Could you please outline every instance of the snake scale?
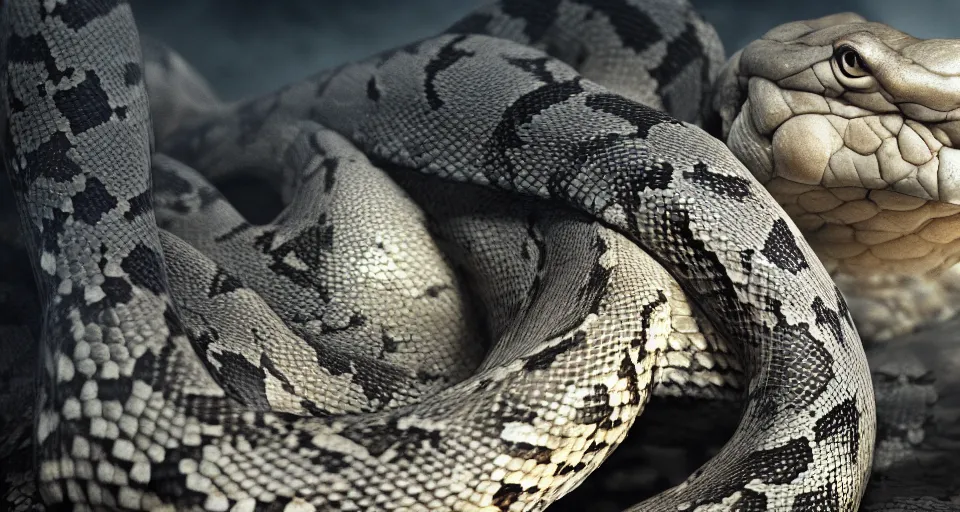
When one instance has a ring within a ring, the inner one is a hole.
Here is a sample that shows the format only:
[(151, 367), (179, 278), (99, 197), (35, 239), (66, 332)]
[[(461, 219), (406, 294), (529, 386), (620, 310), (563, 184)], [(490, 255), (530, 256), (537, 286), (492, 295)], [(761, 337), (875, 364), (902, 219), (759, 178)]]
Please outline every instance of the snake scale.
[[(4, 372), (0, 452), (9, 462), (0, 489), (13, 509), (50, 508), (158, 510), (541, 510), (580, 484), (622, 441), (651, 396), (743, 394), (741, 422), (722, 450), (683, 483), (635, 505), (632, 510), (857, 510), (871, 472), (876, 420), (874, 393), (863, 348), (844, 296), (788, 214), (725, 144), (696, 126), (737, 131), (738, 89), (709, 90), (723, 66), (723, 51), (713, 30), (682, 0), (504, 0), (479, 9), (440, 35), (330, 70), (255, 99), (224, 105), (173, 55), (140, 41), (128, 3), (114, 0), (6, 0), (2, 14), (4, 153), (10, 184), (0, 194), (15, 201), (23, 238), (11, 234), (12, 214), (2, 217), (0, 261), (15, 271), (2, 283)], [(285, 206), (275, 219), (255, 223), (241, 215), (214, 184), (237, 175), (255, 177), (276, 190)], [(17, 325), (10, 317), (37, 314), (37, 325)], [(788, 68), (758, 59), (760, 72)], [(731, 96), (736, 110), (710, 109)], [(832, 62), (833, 47), (814, 61)]]

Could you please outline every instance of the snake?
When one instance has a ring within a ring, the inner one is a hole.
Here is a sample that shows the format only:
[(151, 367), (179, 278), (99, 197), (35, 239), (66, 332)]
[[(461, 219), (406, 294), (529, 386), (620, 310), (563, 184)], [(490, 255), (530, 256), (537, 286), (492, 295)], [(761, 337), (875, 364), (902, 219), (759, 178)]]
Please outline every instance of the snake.
[[(22, 236), (10, 235), (5, 216), (2, 244), (23, 249), (16, 276), (0, 290), (0, 297), (39, 318), (33, 327), (4, 322), (4, 373), (37, 372), (2, 389), (3, 457), (12, 462), (0, 490), (11, 509), (51, 508), (151, 510), (542, 510), (576, 487), (620, 444), (652, 395), (709, 397), (732, 392), (743, 397), (740, 424), (719, 453), (680, 484), (633, 506), (629, 510), (858, 510), (871, 471), (876, 423), (874, 392), (855, 317), (830, 272), (857, 273), (867, 252), (873, 269), (915, 257), (908, 270), (931, 277), (956, 263), (950, 240), (924, 238), (924, 226), (900, 227), (899, 237), (945, 245), (920, 256), (885, 246), (855, 219), (867, 200), (877, 211), (950, 211), (950, 105), (933, 91), (950, 68), (922, 58), (948, 55), (950, 42), (931, 45), (845, 15), (781, 26), (725, 63), (717, 34), (684, 0), (504, 0), (481, 7), (441, 34), (312, 76), (267, 94), (232, 104), (222, 103), (176, 56), (140, 40), (129, 4), (114, 0), (8, 0), (2, 7), (4, 159)], [(282, 198), (280, 213), (261, 222), (243, 216), (216, 185), (236, 175), (256, 178)], [(867, 182), (859, 160), (797, 158), (796, 141), (815, 140), (840, 155), (832, 129), (849, 150), (877, 158), (881, 179)], [(893, 177), (883, 171), (892, 141), (910, 164), (925, 145), (931, 156)], [(844, 226), (864, 251), (836, 252), (827, 241)]]
[(716, 85), (715, 106), (723, 126), (719, 135), (794, 219), (847, 296), (864, 338), (887, 339), (955, 315), (960, 202), (958, 191), (957, 100), (955, 77), (957, 40), (949, 39), (920, 40), (886, 25), (867, 21), (855, 13), (843, 13), (809, 21), (792, 23), (775, 28), (734, 55)]

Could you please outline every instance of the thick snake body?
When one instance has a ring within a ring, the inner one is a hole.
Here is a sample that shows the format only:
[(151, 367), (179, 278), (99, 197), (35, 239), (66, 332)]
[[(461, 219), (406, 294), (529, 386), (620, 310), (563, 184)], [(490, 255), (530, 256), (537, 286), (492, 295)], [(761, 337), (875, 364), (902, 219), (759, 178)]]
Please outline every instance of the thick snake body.
[[(327, 72), (262, 97), (228, 106), (200, 102), (153, 141), (140, 46), (128, 4), (122, 2), (10, 0), (3, 7), (5, 155), (42, 306), (38, 408), (34, 425), (38, 493), (45, 503), (98, 509), (317, 510), (540, 510), (580, 483), (623, 438), (659, 381), (657, 363), (680, 331), (690, 340), (715, 331), (736, 348), (743, 366), (746, 398), (740, 426), (722, 451), (682, 484), (635, 506), (636, 510), (856, 510), (869, 475), (874, 441), (874, 398), (864, 353), (843, 298), (791, 220), (721, 141), (659, 109), (697, 122), (719, 50), (702, 22), (681, 2), (503, 2), (469, 17), (445, 34)], [(655, 90), (628, 96), (595, 82), (611, 71), (590, 43), (567, 53), (584, 73), (547, 54), (577, 26), (588, 43), (592, 34), (617, 34), (621, 54), (640, 62)], [(209, 182), (243, 173), (271, 182), (287, 204), (276, 220), (258, 226), (243, 219)]]

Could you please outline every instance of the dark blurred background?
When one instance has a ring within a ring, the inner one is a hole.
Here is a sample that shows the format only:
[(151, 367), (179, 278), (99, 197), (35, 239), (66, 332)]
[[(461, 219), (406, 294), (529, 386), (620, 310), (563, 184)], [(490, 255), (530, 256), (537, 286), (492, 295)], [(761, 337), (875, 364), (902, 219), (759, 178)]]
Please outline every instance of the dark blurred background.
[[(268, 90), (345, 61), (353, 60), (439, 32), (464, 15), (484, 0), (281, 0), (273, 2), (254, 0), (139, 0), (132, 3), (142, 31), (173, 46), (204, 74), (224, 99), (232, 99)], [(960, 0), (692, 0), (717, 28), (729, 54), (778, 24), (843, 11), (855, 11), (872, 20), (884, 22), (918, 37), (960, 37)]]

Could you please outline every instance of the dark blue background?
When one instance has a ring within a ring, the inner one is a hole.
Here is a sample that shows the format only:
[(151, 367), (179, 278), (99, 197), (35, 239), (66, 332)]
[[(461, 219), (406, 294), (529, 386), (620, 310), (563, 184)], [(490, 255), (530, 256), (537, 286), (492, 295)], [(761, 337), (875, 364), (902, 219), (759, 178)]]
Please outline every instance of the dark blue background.
[[(439, 32), (468, 12), (483, 0), (279, 0), (275, 2), (256, 0), (141, 0), (134, 3), (136, 16), (143, 32), (166, 42), (178, 50), (205, 75), (226, 100), (268, 90), (345, 61), (356, 59)], [(855, 11), (875, 21), (881, 21), (919, 37), (960, 37), (960, 1), (950, 0), (692, 0), (717, 28), (729, 54), (777, 24), (844, 11)]]

